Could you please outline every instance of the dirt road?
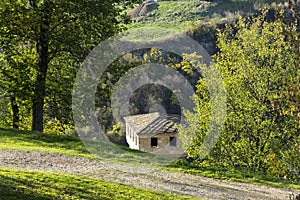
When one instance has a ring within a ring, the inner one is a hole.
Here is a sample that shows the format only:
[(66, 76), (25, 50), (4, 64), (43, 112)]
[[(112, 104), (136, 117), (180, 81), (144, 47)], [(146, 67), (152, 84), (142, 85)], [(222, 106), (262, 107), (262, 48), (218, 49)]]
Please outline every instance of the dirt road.
[(148, 189), (193, 196), (207, 199), (250, 200), (273, 200), (277, 199), (284, 200), (288, 200), (290, 195), (293, 191), (282, 189), (263, 186), (212, 179), (178, 172), (172, 172), (160, 169), (154, 169), (141, 166), (132, 166), (113, 164), (109, 164), (102, 161), (92, 160), (84, 158), (41, 152), (28, 151), (10, 150), (0, 150), (0, 167), (6, 167), (14, 169), (23, 169), (72, 174), (81, 175), (99, 178), (106, 181), (125, 184)]

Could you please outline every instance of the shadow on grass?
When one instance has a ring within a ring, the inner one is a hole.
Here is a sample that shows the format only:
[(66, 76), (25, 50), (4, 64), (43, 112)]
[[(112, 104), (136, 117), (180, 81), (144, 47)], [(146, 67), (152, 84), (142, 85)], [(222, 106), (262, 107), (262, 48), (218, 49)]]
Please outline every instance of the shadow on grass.
[(74, 199), (99, 199), (103, 200), (116, 199), (134, 199), (138, 200), (147, 199), (168, 199), (172, 200), (179, 199), (196, 199), (192, 197), (176, 195), (163, 192), (153, 191), (120, 184), (116, 184), (105, 182), (99, 179), (94, 179), (81, 176), (75, 176), (59, 174), (55, 174), (27, 171), (3, 169), (0, 168), (0, 200), (38, 200), (61, 199), (69, 200)]
[(20, 180), (18, 179), (0, 175), (0, 199), (11, 200), (18, 200), (22, 199), (31, 200), (49, 200), (54, 198), (50, 196), (45, 194), (39, 194), (38, 190), (34, 191), (28, 189), (28, 185), (30, 185), (29, 181)]

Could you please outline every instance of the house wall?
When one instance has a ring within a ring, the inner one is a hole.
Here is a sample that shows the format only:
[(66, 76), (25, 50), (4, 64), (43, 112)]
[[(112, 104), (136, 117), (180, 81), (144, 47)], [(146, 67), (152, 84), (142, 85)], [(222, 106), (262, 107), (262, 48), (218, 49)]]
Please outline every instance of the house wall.
[(139, 149), (139, 139), (137, 135), (136, 135), (128, 124), (126, 124), (126, 140), (128, 144), (131, 149)]
[[(181, 142), (178, 137), (178, 135), (176, 132), (172, 133), (153, 134), (139, 135), (135, 134), (131, 128), (127, 123), (126, 126), (126, 139), (128, 144), (130, 148), (152, 153), (157, 155), (168, 156), (173, 156), (177, 158), (181, 156), (184, 152), (183, 149), (180, 148)], [(176, 137), (176, 146), (170, 146), (170, 137)], [(157, 144), (155, 147), (151, 146), (151, 138), (156, 138), (158, 139)]]
[[(161, 134), (156, 134), (150, 135), (152, 134), (143, 135), (139, 137), (139, 149), (142, 151), (148, 152), (152, 152), (157, 151), (157, 150), (162, 148), (166, 148), (166, 146), (169, 146), (170, 142), (170, 137), (176, 137), (177, 144), (176, 145), (178, 148), (179, 144), (179, 140), (177, 136), (177, 133), (165, 133)], [(158, 143), (157, 147), (151, 147), (151, 138), (158, 138)]]

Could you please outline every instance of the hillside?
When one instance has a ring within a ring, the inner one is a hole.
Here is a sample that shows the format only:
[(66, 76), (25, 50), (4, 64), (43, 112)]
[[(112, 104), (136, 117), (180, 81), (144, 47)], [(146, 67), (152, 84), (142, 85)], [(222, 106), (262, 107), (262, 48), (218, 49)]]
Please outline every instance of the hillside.
[(232, 0), (230, 1), (214, 1), (210, 2), (206, 1), (170, 1), (152, 2), (142, 3), (141, 5), (137, 5), (133, 10), (129, 11), (129, 14), (135, 23), (129, 26), (132, 27), (157, 26), (169, 28), (178, 30), (183, 31), (190, 27), (192, 23), (193, 24), (202, 21), (213, 23), (220, 22), (226, 20), (232, 19), (236, 15), (240, 15), (249, 14), (254, 12), (261, 7), (265, 5), (269, 5), (272, 3), (277, 3), (284, 2), (281, 0), (275, 0), (257, 1), (253, 2), (252, 0)]
[[(272, 7), (284, 3), (284, 0), (266, 0), (262, 1), (256, 0), (257, 1), (249, 0), (234, 0), (224, 1), (220, 0), (214, 1), (189, 1), (180, 0), (176, 1), (164, 1), (143, 3), (127, 13), (131, 16), (133, 23), (127, 28), (150, 27), (161, 27), (183, 32), (190, 36), (201, 44), (207, 51), (211, 55), (215, 54), (218, 51), (216, 43), (216, 30), (224, 28), (226, 24), (231, 24), (235, 22), (239, 16), (250, 16), (258, 12), (262, 7)], [(275, 16), (269, 16), (272, 18)]]

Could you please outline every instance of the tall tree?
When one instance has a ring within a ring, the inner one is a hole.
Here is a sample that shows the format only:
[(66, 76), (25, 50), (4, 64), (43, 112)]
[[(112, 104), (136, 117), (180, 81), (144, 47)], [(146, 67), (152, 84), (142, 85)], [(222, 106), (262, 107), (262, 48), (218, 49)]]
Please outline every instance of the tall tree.
[(119, 24), (128, 22), (128, 18), (124, 10), (134, 1), (114, 0), (78, 0), (74, 1), (62, 0), (3, 0), (0, 4), (0, 37), (1, 43), (4, 53), (9, 52), (10, 55), (13, 54), (10, 47), (18, 45), (25, 42), (35, 46), (36, 59), (34, 64), (36, 72), (32, 101), (32, 130), (43, 131), (44, 104), (46, 93), (47, 84), (46, 83), (48, 71), (51, 66), (51, 61), (60, 56), (66, 54), (70, 55), (74, 61), (81, 62), (93, 47), (101, 41), (111, 36), (125, 28)]

